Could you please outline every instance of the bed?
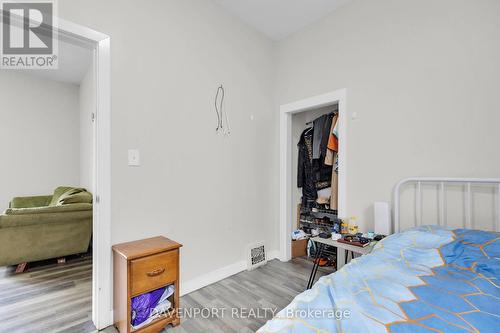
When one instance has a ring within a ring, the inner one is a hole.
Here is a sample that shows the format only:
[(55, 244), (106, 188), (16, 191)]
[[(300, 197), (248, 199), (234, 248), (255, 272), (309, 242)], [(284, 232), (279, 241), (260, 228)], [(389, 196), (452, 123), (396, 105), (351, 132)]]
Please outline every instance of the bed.
[[(370, 254), (357, 258), (337, 272), (321, 278), (312, 288), (300, 294), (284, 309), (257, 331), (261, 333), (281, 332), (347, 332), (496, 332), (500, 330), (500, 235), (499, 231), (500, 180), (485, 179), (412, 178), (401, 182), (396, 186), (394, 202), (394, 223), (395, 233), (378, 243)], [(460, 211), (464, 215), (462, 219), (452, 219), (459, 224), (451, 223), (449, 210), (452, 194), (447, 193), (447, 188), (459, 188), (463, 193)], [(431, 187), (437, 190), (434, 225), (425, 225), (424, 221), (433, 219), (426, 213), (424, 196)], [(475, 218), (478, 203), (484, 194), (491, 195), (493, 221), (486, 217)], [(412, 218), (402, 218), (402, 200), (405, 192), (412, 192)], [(475, 188), (481, 188), (478, 195)]]

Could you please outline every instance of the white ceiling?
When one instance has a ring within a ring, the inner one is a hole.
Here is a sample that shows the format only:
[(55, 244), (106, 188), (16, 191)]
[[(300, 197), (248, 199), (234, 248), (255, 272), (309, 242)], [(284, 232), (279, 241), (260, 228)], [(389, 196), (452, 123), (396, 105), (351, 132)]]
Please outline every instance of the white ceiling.
[(237, 16), (245, 22), (274, 40), (280, 40), (318, 20), (350, 0), (213, 0), (218, 4), (225, 8)]
[(52, 70), (53, 69), (22, 70), (27, 74), (56, 81), (70, 83), (79, 85), (87, 72), (92, 61), (93, 51), (89, 48), (88, 48), (64, 41), (60, 40), (58, 46), (58, 69)]

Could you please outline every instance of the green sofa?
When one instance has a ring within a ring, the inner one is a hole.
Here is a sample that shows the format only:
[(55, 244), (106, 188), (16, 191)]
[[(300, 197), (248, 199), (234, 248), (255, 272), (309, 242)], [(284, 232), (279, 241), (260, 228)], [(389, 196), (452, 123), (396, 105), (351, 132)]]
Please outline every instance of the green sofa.
[(61, 257), (86, 252), (89, 246), (92, 234), (92, 194), (81, 188), (69, 187), (58, 187), (51, 196), (17, 197), (10, 202), (9, 208), (0, 217), (0, 266), (14, 265), (22, 263)]

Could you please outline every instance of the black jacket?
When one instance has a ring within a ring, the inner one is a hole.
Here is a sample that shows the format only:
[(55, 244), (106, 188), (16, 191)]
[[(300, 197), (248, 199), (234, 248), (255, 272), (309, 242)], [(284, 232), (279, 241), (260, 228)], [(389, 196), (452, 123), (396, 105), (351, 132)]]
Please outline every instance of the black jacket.
[[(334, 114), (330, 113), (321, 116), (314, 121), (314, 127), (304, 130), (298, 143), (298, 166), (297, 183), (299, 188), (302, 188), (302, 205), (306, 207), (312, 207), (317, 198), (317, 190), (327, 188), (331, 186), (332, 166), (325, 165), (325, 160), (328, 140)], [(315, 151), (318, 158), (314, 158)]]
[(302, 188), (302, 205), (305, 207), (312, 207), (312, 204), (317, 200), (317, 193), (315, 181), (315, 173), (313, 169), (312, 148), (314, 132), (314, 129), (306, 129), (301, 135), (298, 145), (298, 165), (297, 184), (299, 188)]
[(334, 115), (333, 111), (333, 113), (325, 114), (314, 120), (314, 127), (313, 150), (318, 149), (319, 151), (318, 158), (313, 158), (312, 165), (314, 176), (315, 185), (317, 190), (327, 188), (331, 186), (331, 181), (332, 167), (325, 164), (326, 153), (328, 141), (330, 135), (330, 131)]

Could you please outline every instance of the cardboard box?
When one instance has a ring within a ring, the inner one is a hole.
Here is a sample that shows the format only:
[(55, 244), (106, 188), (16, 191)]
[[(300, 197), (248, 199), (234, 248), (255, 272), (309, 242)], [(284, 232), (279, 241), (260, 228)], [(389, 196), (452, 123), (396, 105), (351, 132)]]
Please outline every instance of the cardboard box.
[(308, 239), (304, 239), (302, 240), (292, 240), (291, 250), (292, 258), (300, 257), (308, 255), (307, 254), (307, 247)]

